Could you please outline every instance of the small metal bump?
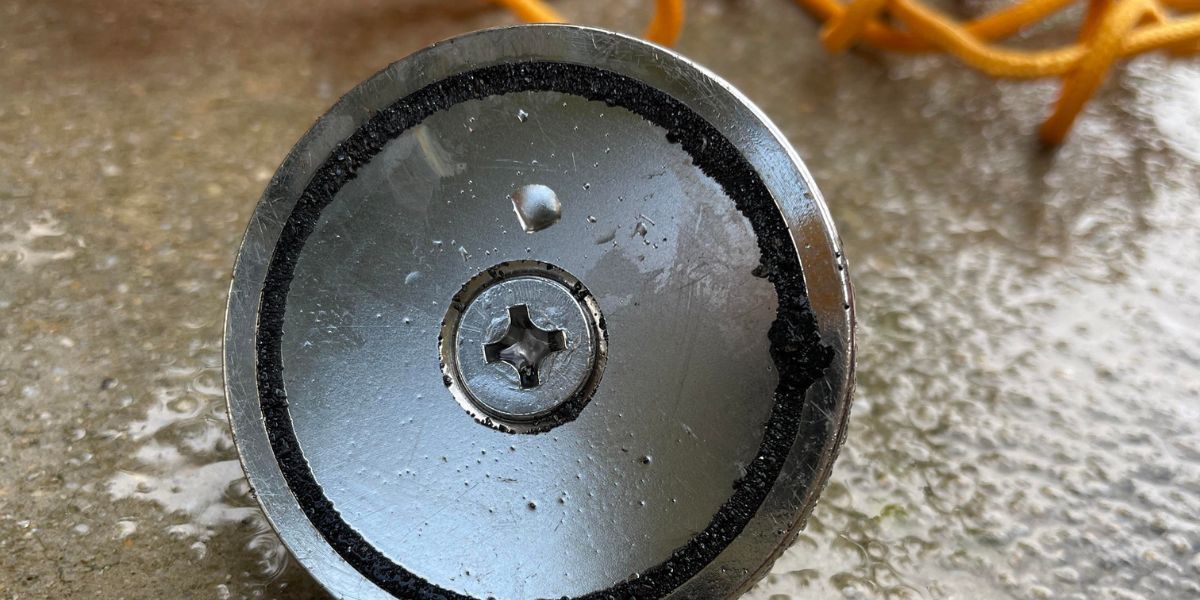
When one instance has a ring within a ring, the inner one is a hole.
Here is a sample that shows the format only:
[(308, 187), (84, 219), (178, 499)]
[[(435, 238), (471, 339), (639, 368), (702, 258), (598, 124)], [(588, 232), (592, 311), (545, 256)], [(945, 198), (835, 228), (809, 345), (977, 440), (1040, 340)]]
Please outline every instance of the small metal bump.
[(533, 233), (547, 228), (558, 222), (562, 216), (562, 204), (554, 190), (545, 185), (539, 184), (531, 184), (520, 187), (511, 197), (514, 210), (518, 218), (519, 223), (526, 233)]

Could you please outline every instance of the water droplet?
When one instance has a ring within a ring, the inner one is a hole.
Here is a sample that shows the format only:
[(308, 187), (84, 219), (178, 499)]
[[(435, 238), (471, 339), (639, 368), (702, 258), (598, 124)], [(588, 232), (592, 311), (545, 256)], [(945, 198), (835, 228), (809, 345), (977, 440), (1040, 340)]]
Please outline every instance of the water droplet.
[(538, 184), (532, 184), (521, 187), (511, 197), (514, 209), (523, 230), (530, 234), (546, 228), (558, 222), (562, 215), (562, 206), (555, 192), (547, 186)]
[(603, 233), (595, 239), (595, 243), (599, 245), (605, 244), (614, 240), (617, 232), (616, 228), (612, 228)]

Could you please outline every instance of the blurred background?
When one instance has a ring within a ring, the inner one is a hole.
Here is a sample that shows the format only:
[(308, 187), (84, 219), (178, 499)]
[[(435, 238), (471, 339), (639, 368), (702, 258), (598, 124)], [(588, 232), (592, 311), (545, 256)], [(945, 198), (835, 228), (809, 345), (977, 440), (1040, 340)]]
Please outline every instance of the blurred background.
[[(942, 57), (890, 56), (863, 50), (831, 57), (816, 42), (817, 23), (786, 0), (694, 0), (678, 50), (736, 84), (779, 125), (803, 157), (826, 196), (850, 258), (860, 318), (858, 391), (846, 445), (806, 530), (749, 598), (1196, 598), (1200, 591), (1200, 64), (1145, 55), (1119, 69), (1081, 116), (1066, 144), (1054, 152), (1039, 149), (1035, 133), (1057, 91), (1055, 82), (995, 82)], [(0, 0), (0, 596), (15, 598), (321, 598), (319, 587), (289, 558), (249, 495), (227, 425), (221, 378), (222, 319), (232, 263), (249, 214), (275, 168), (298, 138), (342, 93), (387, 64), (437, 40), (475, 29), (516, 23), (510, 14), (481, 1), (353, 0), (335, 2)], [(578, 23), (640, 34), (652, 11), (650, 2), (561, 0), (553, 5)], [(1069, 10), (1017, 40), (1018, 47), (1060, 43), (1073, 34), (1080, 13)], [(969, 18), (1003, 2), (936, 2), (950, 14)]]

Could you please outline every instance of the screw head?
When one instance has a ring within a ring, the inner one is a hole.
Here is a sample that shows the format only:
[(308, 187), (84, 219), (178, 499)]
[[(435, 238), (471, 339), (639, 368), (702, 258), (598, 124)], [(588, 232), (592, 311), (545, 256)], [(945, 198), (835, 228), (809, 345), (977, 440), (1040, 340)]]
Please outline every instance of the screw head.
[(530, 319), (528, 306), (524, 303), (508, 307), (508, 326), (498, 339), (483, 346), (484, 355), (487, 363), (503, 362), (514, 368), (518, 374), (521, 388), (534, 388), (540, 384), (540, 369), (542, 361), (552, 353), (565, 350), (567, 342), (566, 334), (562, 329), (543, 330)]
[(498, 265), (472, 278), (454, 298), (443, 324), (440, 345), (443, 371), (447, 385), (464, 408), (484, 424), (507, 431), (528, 432), (541, 431), (574, 418), (590, 398), (603, 368), (606, 345), (596, 302), (577, 279), (553, 265), (532, 261), (516, 261)]

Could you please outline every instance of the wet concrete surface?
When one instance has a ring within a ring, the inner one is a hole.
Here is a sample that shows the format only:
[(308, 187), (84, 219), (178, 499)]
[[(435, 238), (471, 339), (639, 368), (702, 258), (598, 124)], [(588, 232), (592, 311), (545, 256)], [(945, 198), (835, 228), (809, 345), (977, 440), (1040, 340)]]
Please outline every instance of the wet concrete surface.
[[(1038, 149), (1034, 133), (1054, 94), (1053, 83), (991, 82), (941, 57), (889, 57), (863, 52), (830, 58), (819, 49), (812, 20), (783, 0), (693, 2), (680, 50), (742, 87), (786, 132), (822, 187), (845, 242), (855, 280), (860, 319), (859, 387), (847, 444), (806, 531), (748, 597), (1194, 598), (1200, 591), (1200, 64), (1137, 58), (1091, 102), (1066, 146), (1051, 154)], [(290, 559), (259, 512), (241, 473), (226, 421), (220, 355), (224, 294), (242, 228), (268, 178), (289, 148), (338, 95), (391, 61), (457, 32), (514, 22), (508, 14), (476, 3), (377, 1), (348, 3), (15, 1), (0, 3), (0, 581), (0, 594), (12, 598), (322, 597), (318, 586)], [(637, 33), (649, 14), (642, 2), (558, 4), (579, 21)], [(1052, 22), (1028, 43), (1061, 38), (1070, 25), (1067, 18)]]

